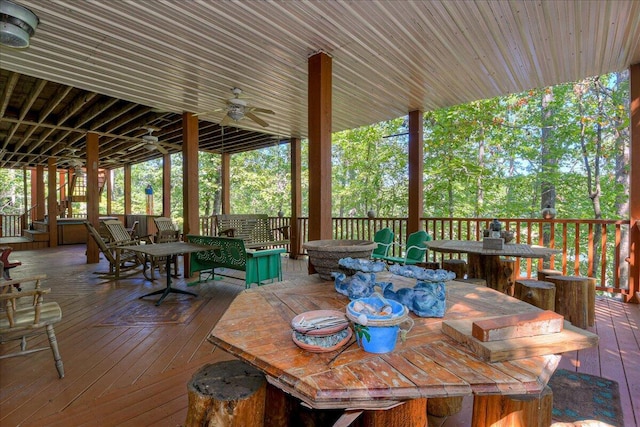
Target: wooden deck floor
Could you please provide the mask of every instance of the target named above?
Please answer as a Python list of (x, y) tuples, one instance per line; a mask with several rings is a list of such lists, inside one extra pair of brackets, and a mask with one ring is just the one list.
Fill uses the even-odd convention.
[[(194, 372), (203, 365), (232, 358), (206, 341), (208, 333), (237, 293), (245, 288), (242, 280), (229, 279), (219, 282), (210, 282), (189, 288), (199, 294), (198, 298), (171, 295), (160, 307), (167, 316), (160, 318), (146, 318), (149, 313), (137, 298), (145, 293), (161, 288), (164, 282), (148, 282), (139, 275), (117, 281), (104, 281), (92, 272), (106, 269), (107, 263), (85, 265), (84, 245), (12, 253), (11, 259), (24, 262), (11, 274), (15, 277), (44, 272), (50, 277), (45, 284), (53, 289), (48, 299), (61, 303), (64, 320), (55, 327), (65, 369), (65, 379), (58, 379), (50, 352), (44, 351), (27, 356), (0, 360), (0, 426), (181, 426), (186, 418), (187, 398), (186, 385)], [(640, 425), (640, 307), (600, 298), (596, 306), (597, 324), (592, 330), (600, 335), (600, 348), (565, 354), (560, 367), (603, 376), (619, 382), (626, 426)], [(443, 421), (446, 427), (469, 426), (471, 399), (465, 399), (464, 411)], [(296, 261), (285, 258), (283, 264), (285, 278), (306, 275), (306, 261)], [(186, 289), (185, 279), (177, 279), (176, 286)], [(0, 346), (0, 354), (6, 353), (11, 343)]]

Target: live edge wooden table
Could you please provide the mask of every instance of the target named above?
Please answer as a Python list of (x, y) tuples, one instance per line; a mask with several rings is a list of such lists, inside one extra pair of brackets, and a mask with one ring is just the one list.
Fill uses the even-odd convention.
[(502, 250), (483, 248), (483, 242), (479, 241), (451, 240), (433, 240), (425, 243), (430, 250), (438, 252), (449, 253), (467, 253), (468, 271), (468, 277), (485, 279), (488, 286), (497, 289), (499, 280), (496, 275), (501, 274), (501, 270), (500, 257), (511, 257), (541, 259), (540, 258), (548, 259), (550, 256), (562, 252), (558, 250), (537, 246), (533, 246), (525, 244), (505, 243)]
[[(413, 402), (421, 402), (425, 413), (427, 398), (474, 395), (474, 426), (486, 426), (496, 413), (502, 418), (505, 407), (504, 400), (516, 396), (534, 400), (543, 399), (547, 382), (555, 370), (561, 357), (557, 353), (595, 346), (599, 337), (587, 331), (571, 327), (571, 337), (545, 347), (545, 354), (495, 362), (488, 362), (442, 331), (443, 321), (469, 319), (542, 311), (533, 306), (487, 287), (452, 281), (446, 283), (447, 308), (445, 318), (421, 318), (410, 314), (415, 324), (404, 343), (398, 342), (394, 351), (386, 354), (366, 353), (353, 342), (342, 349), (326, 353), (311, 353), (296, 346), (292, 339), (291, 321), (296, 315), (310, 310), (327, 309), (344, 310), (350, 300), (335, 291), (333, 282), (324, 282), (315, 275), (306, 278), (282, 282), (243, 291), (235, 299), (210, 333), (209, 341), (265, 373), (269, 383), (282, 393), (290, 394), (314, 409), (344, 409), (340, 425), (347, 425), (343, 418), (356, 417), (363, 411), (365, 415), (394, 411)], [(546, 398), (546, 405), (532, 405), (551, 419), (551, 405)], [(415, 425), (415, 421), (404, 424), (394, 422), (394, 427)], [(265, 408), (279, 406), (268, 401)]]
[[(148, 257), (166, 257), (166, 288), (146, 294), (138, 298), (142, 298), (154, 295), (162, 295), (154, 305), (159, 306), (166, 297), (171, 293), (175, 293), (198, 296), (194, 293), (171, 287), (172, 280), (170, 272), (171, 256), (214, 249), (217, 247), (184, 242), (170, 242), (166, 243), (147, 244), (124, 246), (116, 248), (116, 277), (119, 277), (120, 254), (122, 250), (138, 252), (145, 255), (145, 265), (143, 268), (147, 268), (146, 263), (149, 262)], [(151, 264), (150, 268), (154, 268)]]

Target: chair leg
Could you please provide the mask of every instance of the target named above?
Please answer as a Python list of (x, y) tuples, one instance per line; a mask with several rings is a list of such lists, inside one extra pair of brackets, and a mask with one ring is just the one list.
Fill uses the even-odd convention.
[(47, 325), (46, 328), (47, 333), (51, 349), (53, 354), (55, 365), (59, 375), (59, 379), (64, 377), (64, 369), (62, 360), (60, 355), (54, 330), (53, 325)]

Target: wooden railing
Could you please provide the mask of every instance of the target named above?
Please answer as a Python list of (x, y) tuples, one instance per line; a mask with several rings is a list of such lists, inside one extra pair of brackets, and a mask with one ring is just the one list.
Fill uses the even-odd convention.
[[(559, 270), (564, 274), (589, 276), (598, 278), (598, 291), (627, 294), (629, 268), (627, 260), (628, 254), (627, 243), (629, 230), (629, 220), (554, 219), (554, 220), (511, 218), (498, 218), (505, 227), (515, 232), (515, 242), (549, 247), (562, 251), (546, 264), (541, 260), (516, 260), (519, 277), (535, 277), (538, 268), (551, 268)], [(350, 239), (373, 240), (374, 233), (381, 228), (388, 227), (395, 233), (397, 243), (404, 244), (407, 234), (407, 218), (367, 218), (335, 217), (333, 221), (333, 239)], [(434, 239), (481, 240), (482, 232), (493, 218), (422, 218), (423, 227)], [(22, 230), (28, 226), (29, 213), (0, 215), (0, 237), (17, 237), (22, 235)], [(217, 235), (212, 215), (200, 218), (200, 232), (204, 235)], [(299, 218), (299, 243), (308, 241), (308, 218)], [(290, 225), (290, 218), (270, 217), (272, 228)], [(465, 257), (457, 254), (443, 254), (432, 252), (428, 254), (430, 260), (439, 261), (449, 257)], [(286, 247), (287, 251), (294, 254), (303, 254), (304, 250), (301, 243), (299, 248)], [(400, 255), (395, 245), (392, 250), (394, 255)]]
[[(560, 250), (559, 254), (553, 257), (546, 263), (536, 259), (516, 260), (516, 267), (520, 277), (536, 277), (537, 270), (541, 268), (550, 268), (558, 270), (568, 275), (580, 275), (598, 278), (598, 291), (627, 294), (629, 268), (627, 263), (628, 251), (625, 244), (629, 230), (629, 220), (559, 219), (553, 220), (510, 218), (498, 218), (505, 227), (515, 232), (515, 243), (523, 243), (543, 246)], [(373, 240), (374, 233), (381, 228), (388, 227), (395, 233), (397, 243), (404, 244), (407, 236), (407, 220), (403, 218), (340, 218), (333, 218), (333, 239), (354, 239)], [(487, 228), (491, 218), (422, 218), (423, 228), (435, 239), (468, 240), (480, 241), (483, 230)], [(429, 260), (438, 261), (452, 257), (464, 259), (465, 255), (429, 252)], [(301, 243), (308, 240), (307, 218), (300, 218)], [(394, 255), (399, 255), (397, 246), (393, 246)], [(302, 248), (297, 248), (297, 253), (303, 253)]]
[(31, 211), (21, 214), (4, 214), (0, 215), (0, 237), (18, 237), (22, 236), (22, 231), (28, 227), (28, 219), (30, 215)]

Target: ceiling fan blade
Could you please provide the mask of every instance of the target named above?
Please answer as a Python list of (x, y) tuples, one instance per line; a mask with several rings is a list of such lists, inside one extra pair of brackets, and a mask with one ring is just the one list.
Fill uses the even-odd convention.
[(274, 111), (267, 109), (260, 108), (256, 107), (252, 107), (251, 110), (251, 112), (257, 112), (266, 114), (270, 114), (274, 115), (275, 113)]
[(228, 125), (232, 120), (229, 116), (228, 114), (223, 117), (224, 118), (220, 121), (219, 125), (222, 126)]
[(143, 146), (147, 143), (145, 142), (141, 143), (140, 143), (128, 148), (128, 151), (134, 151)]
[(155, 144), (158, 151), (164, 155), (169, 154), (169, 152), (163, 147), (159, 144)]
[(269, 125), (267, 122), (262, 119), (258, 117), (254, 114), (249, 112), (245, 114), (246, 117), (254, 121), (260, 125), (264, 127), (268, 127)]

